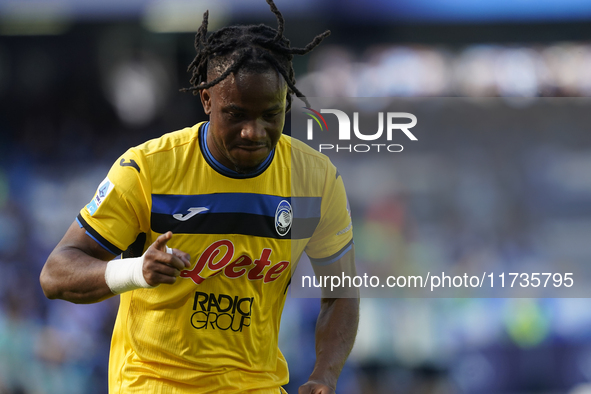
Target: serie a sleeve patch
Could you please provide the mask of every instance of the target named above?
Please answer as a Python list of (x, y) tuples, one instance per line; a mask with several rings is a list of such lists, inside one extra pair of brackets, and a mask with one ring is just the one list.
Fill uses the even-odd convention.
[(95, 194), (90, 203), (86, 205), (86, 209), (91, 216), (96, 212), (98, 208), (108, 195), (114, 188), (114, 185), (107, 176), (100, 184)]

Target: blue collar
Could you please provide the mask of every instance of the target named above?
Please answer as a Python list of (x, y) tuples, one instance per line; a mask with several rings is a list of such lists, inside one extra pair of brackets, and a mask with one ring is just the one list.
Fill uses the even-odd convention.
[(272, 161), (275, 153), (275, 148), (271, 151), (266, 159), (258, 166), (257, 166), (253, 172), (246, 174), (240, 173), (234, 170), (228, 168), (214, 158), (207, 145), (207, 135), (210, 122), (207, 122), (200, 127), (199, 140), (201, 150), (205, 159), (212, 168), (222, 175), (232, 178), (244, 179), (256, 177), (264, 172), (268, 168)]

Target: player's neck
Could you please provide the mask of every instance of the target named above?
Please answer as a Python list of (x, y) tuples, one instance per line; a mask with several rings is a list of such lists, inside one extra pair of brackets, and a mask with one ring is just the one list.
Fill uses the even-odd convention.
[(256, 167), (247, 169), (230, 168), (215, 157), (209, 145), (208, 133), (210, 124), (210, 122), (206, 122), (200, 129), (200, 143), (204, 156), (208, 162), (215, 170), (223, 175), (235, 178), (248, 178), (257, 176), (264, 172), (271, 163), (274, 157), (275, 149), (272, 150), (264, 161)]

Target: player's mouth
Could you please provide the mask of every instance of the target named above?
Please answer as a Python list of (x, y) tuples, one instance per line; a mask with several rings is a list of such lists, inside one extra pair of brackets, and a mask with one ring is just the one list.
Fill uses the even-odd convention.
[(260, 144), (252, 145), (248, 144), (250, 145), (239, 145), (235, 146), (239, 149), (244, 150), (251, 152), (255, 152), (267, 148), (267, 145), (265, 144)]

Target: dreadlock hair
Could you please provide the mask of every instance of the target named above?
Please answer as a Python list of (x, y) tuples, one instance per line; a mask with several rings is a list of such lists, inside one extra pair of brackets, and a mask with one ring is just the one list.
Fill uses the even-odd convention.
[[(180, 90), (185, 92), (192, 91), (196, 96), (200, 91), (214, 86), (233, 73), (237, 73), (240, 68), (255, 72), (263, 72), (272, 68), (282, 75), (288, 86), (287, 104), (286, 113), (291, 109), (292, 94), (296, 94), (309, 108), (310, 104), (307, 99), (295, 86), (296, 81), (292, 63), (293, 55), (303, 55), (313, 50), (325, 38), (331, 34), (329, 30), (316, 36), (309, 44), (302, 48), (292, 48), (288, 39), (283, 36), (284, 26), (284, 18), (272, 0), (266, 0), (277, 19), (278, 25), (277, 30), (264, 24), (224, 27), (214, 32), (207, 38), (207, 34), (209, 10), (204, 13), (203, 21), (195, 37), (195, 47), (197, 54), (189, 66), (187, 71), (193, 73), (190, 82), (192, 86)], [(223, 72), (213, 80), (207, 82), (207, 72), (216, 69), (221, 70), (225, 68)]]

